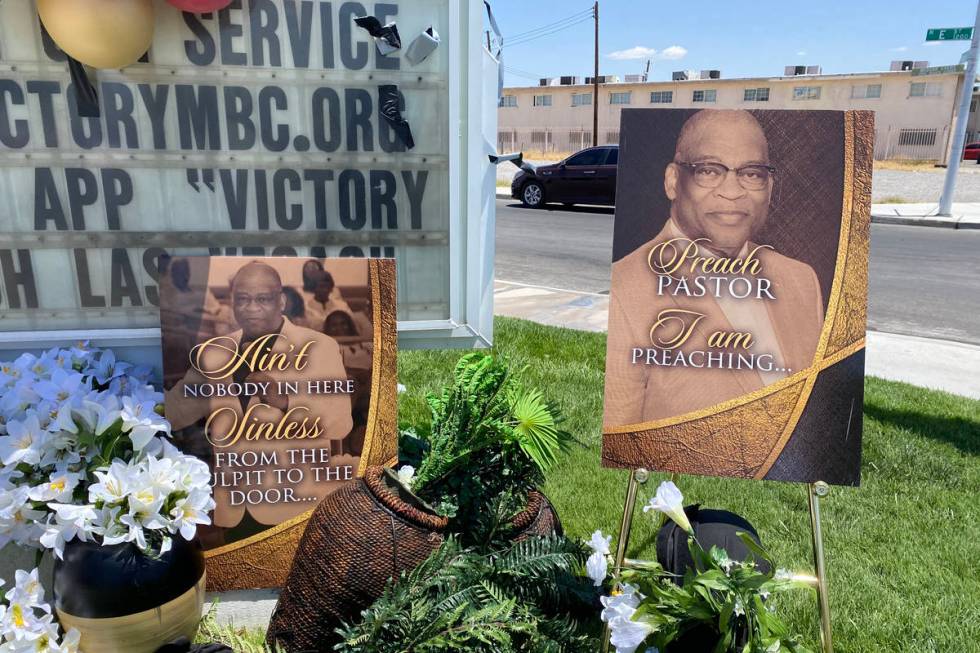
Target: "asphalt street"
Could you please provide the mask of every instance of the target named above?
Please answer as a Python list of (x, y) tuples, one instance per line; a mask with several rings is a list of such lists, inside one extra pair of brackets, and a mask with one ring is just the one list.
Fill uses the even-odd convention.
[[(878, 331), (980, 344), (980, 230), (959, 230), (913, 226), (872, 225), (869, 328)], [(608, 293), (614, 215), (612, 209), (590, 207), (538, 210), (525, 209), (515, 201), (497, 200), (496, 279), (562, 289), (601, 293)]]

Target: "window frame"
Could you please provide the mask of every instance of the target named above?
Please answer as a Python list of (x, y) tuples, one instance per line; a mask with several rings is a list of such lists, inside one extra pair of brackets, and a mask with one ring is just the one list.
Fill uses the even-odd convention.
[(544, 94), (540, 95), (533, 95), (532, 106), (536, 108), (543, 107), (549, 107), (553, 106), (553, 94)]

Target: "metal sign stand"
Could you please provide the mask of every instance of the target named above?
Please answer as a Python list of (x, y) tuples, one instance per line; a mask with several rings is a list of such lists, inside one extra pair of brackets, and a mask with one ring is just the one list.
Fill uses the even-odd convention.
[[(828, 495), (831, 487), (826, 483), (821, 481), (807, 485), (809, 504), (815, 575), (814, 577), (797, 576), (796, 579), (806, 582), (814, 587), (817, 593), (817, 605), (820, 619), (821, 649), (824, 653), (833, 653), (831, 620), (829, 598), (820, 513), (820, 499)], [(646, 484), (650, 477), (650, 472), (642, 467), (631, 472), (629, 479), (618, 541), (614, 560), (613, 577), (617, 582), (623, 568), (637, 568), (643, 565), (645, 561), (628, 559), (626, 555), (631, 532), (637, 497), (640, 486)], [(603, 631), (601, 653), (609, 653), (611, 632), (607, 623)], [(676, 482), (677, 474), (671, 474), (671, 480)]]

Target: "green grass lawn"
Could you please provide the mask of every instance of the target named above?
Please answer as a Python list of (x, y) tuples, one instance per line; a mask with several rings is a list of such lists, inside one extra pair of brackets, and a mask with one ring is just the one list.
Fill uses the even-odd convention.
[[(861, 488), (834, 488), (822, 505), (836, 652), (957, 652), (980, 651), (980, 459), (980, 402), (870, 377), (866, 384), (863, 469)], [(599, 459), (605, 344), (605, 335), (546, 327), (522, 320), (496, 319), (495, 350), (509, 357), (516, 369), (527, 365), (526, 378), (560, 404), (566, 417), (565, 427), (581, 442), (548, 477), (545, 490), (554, 503), (570, 536), (586, 538), (598, 527), (607, 533), (617, 533), (628, 475), (625, 471), (601, 469)], [(754, 524), (780, 567), (812, 574), (812, 563), (806, 489), (803, 485), (683, 476), (677, 482), (689, 502), (738, 512)], [(424, 426), (429, 421), (424, 396), (448, 380), (459, 351), (413, 351), (400, 354), (398, 379), (408, 387), (400, 402), (400, 426)], [(819, 640), (815, 595), (808, 589), (784, 598), (776, 608), (816, 648)], [(655, 558), (653, 519), (638, 510), (629, 556), (639, 558)], [(262, 641), (259, 633), (245, 633), (235, 651), (249, 651), (248, 642)], [(654, 475), (640, 498), (643, 503), (665, 475)], [(204, 636), (227, 637), (232, 634), (220, 630), (204, 632)]]

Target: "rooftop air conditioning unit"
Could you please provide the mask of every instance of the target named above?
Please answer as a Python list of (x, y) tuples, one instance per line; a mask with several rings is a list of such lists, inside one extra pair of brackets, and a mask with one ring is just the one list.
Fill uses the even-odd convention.
[(642, 83), (647, 81), (647, 74), (629, 74), (625, 76), (625, 83)]
[(573, 76), (562, 76), (560, 79), (560, 85), (564, 86), (573, 85), (577, 85), (581, 83), (579, 77)]
[(539, 84), (539, 86), (544, 87), (549, 86), (551, 83), (551, 78), (541, 78)]
[(914, 61), (912, 67), (912, 69), (920, 69), (929, 67), (929, 62), (927, 61)]
[(912, 70), (915, 62), (910, 60), (892, 60), (890, 67), (890, 71), (896, 72), (899, 71), (907, 71)]
[(812, 66), (806, 66), (806, 75), (822, 75), (822, 67), (818, 65), (814, 65)]
[(784, 72), (784, 76), (790, 76), (807, 75), (807, 67), (800, 65), (791, 65), (785, 67)]
[(672, 81), (684, 81), (689, 80), (688, 71), (674, 71), (672, 74)]
[(710, 70), (702, 70), (700, 73), (700, 79), (720, 79), (721, 75), (721, 71), (712, 69)]

